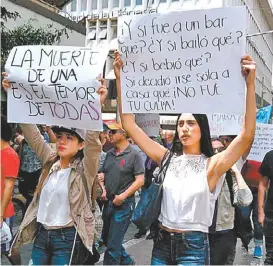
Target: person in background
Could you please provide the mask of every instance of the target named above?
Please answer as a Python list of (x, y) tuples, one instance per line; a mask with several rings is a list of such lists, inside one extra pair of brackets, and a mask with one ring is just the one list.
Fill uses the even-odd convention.
[[(253, 161), (246, 160), (251, 148), (251, 144), (241, 158), (237, 161), (236, 165), (239, 171), (241, 171), (242, 175), (244, 179), (248, 185), (251, 191), (253, 196), (253, 200), (251, 204), (245, 207), (241, 207), (242, 220), (244, 225), (244, 230), (245, 238), (249, 240), (246, 241), (250, 242), (253, 237), (253, 231), (252, 224), (253, 222), (254, 228), (254, 238), (255, 248), (253, 253), (253, 257), (261, 259), (263, 255), (262, 247), (263, 243), (263, 234), (262, 229), (258, 222), (258, 185), (260, 177), (261, 177), (258, 171), (260, 163)], [(232, 142), (236, 136), (228, 135), (230, 136), (220, 136), (221, 141), (223, 142), (225, 147), (228, 147)], [(236, 249), (234, 249), (231, 256), (235, 256)], [(252, 222), (251, 221), (252, 217)]]
[[(210, 261), (211, 265), (232, 265), (236, 255), (231, 259), (229, 257), (230, 252), (235, 248), (236, 251), (237, 235), (234, 227), (235, 217), (235, 211), (234, 206), (248, 206), (252, 201), (252, 194), (236, 165), (233, 165), (231, 169), (227, 171), (220, 193), (216, 202), (212, 226), (210, 228), (209, 238), (210, 248)], [(216, 138), (217, 139), (212, 139), (212, 145), (214, 153), (217, 154), (225, 150), (225, 148), (221, 140)]]
[(103, 123), (103, 132), (100, 134), (102, 134), (102, 138), (106, 139), (105, 140), (103, 146), (103, 151), (107, 153), (107, 152), (115, 147), (111, 141), (110, 142), (109, 132), (109, 128), (107, 124), (105, 123)]
[[(50, 143), (51, 142), (49, 136), (48, 132), (46, 131), (48, 131), (48, 127), (45, 125), (39, 125), (38, 127), (42, 136), (43, 136), (46, 143)], [(52, 131), (53, 135), (54, 135), (54, 134)], [(55, 135), (54, 138), (55, 140)]]
[[(262, 177), (259, 182), (258, 203), (258, 213), (259, 211), (258, 217), (261, 227), (262, 225), (265, 238), (265, 242), (266, 254), (264, 264), (267, 265), (273, 265), (273, 151), (271, 151), (266, 154), (259, 170)], [(265, 195), (267, 191), (267, 196), (265, 201)]]
[[(21, 163), (20, 162), (19, 181), (19, 191), (26, 199), (26, 209), (29, 205), (33, 198), (35, 189), (36, 189), (41, 173), (42, 165), (34, 150), (30, 146), (26, 140), (27, 139), (23, 139), (20, 144), (19, 151), (19, 155)], [(48, 144), (51, 142), (56, 142), (56, 137), (51, 128), (44, 126), (39, 126), (40, 133), (46, 143)], [(50, 135), (52, 139), (49, 138)], [(50, 132), (49, 134), (46, 132)]]
[(164, 135), (164, 138), (162, 139), (164, 147), (165, 147), (170, 150), (171, 150), (173, 143), (174, 135), (174, 131), (170, 130), (167, 130)]
[(126, 133), (118, 123), (110, 125), (108, 125), (110, 129), (110, 140), (116, 147), (107, 153), (102, 172), (104, 173), (104, 183), (107, 194), (106, 197), (107, 201), (104, 205), (103, 214), (103, 242), (106, 247), (103, 264), (106, 265), (133, 265), (134, 261), (126, 251), (123, 245), (123, 239), (128, 228), (133, 211), (135, 207), (135, 193), (144, 183), (144, 168), (139, 153), (129, 144)]
[[(259, 171), (261, 164), (261, 162), (251, 160), (247, 160), (242, 170), (242, 174), (251, 191), (253, 195), (253, 201), (249, 206), (241, 208), (246, 235), (250, 242), (253, 237), (253, 230), (254, 232), (254, 239), (255, 247), (253, 255), (254, 258), (262, 259), (263, 255), (263, 230), (258, 220), (258, 191), (259, 183), (262, 177)], [(252, 229), (254, 225), (254, 230)]]
[[(1, 189), (1, 214), (0, 227), (2, 228), (3, 222), (7, 223), (12, 233), (13, 224), (14, 218), (14, 208), (13, 204), (11, 200), (15, 181), (18, 175), (20, 161), (18, 156), (16, 152), (10, 147), (9, 142), (12, 140), (13, 132), (11, 124), (7, 124), (7, 118), (1, 115)], [(12, 250), (12, 256), (7, 256), (11, 246), (11, 242), (1, 245), (1, 254), (5, 255), (8, 259), (12, 265), (21, 265), (21, 258), (18, 249), (14, 248)]]

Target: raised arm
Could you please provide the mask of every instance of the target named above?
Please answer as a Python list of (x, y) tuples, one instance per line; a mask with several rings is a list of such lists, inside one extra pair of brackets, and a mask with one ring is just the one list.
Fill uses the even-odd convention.
[(123, 64), (118, 52), (116, 50), (115, 55), (114, 70), (115, 70), (118, 101), (119, 111), (122, 124), (123, 127), (126, 132), (147, 156), (160, 165), (161, 162), (167, 150), (166, 148), (152, 140), (147, 136), (141, 128), (139, 128), (135, 121), (134, 114), (123, 114), (122, 110), (121, 97), (121, 88), (120, 73), (120, 69)]
[(99, 156), (102, 148), (101, 143), (99, 139), (99, 132), (95, 132), (91, 130), (87, 131), (87, 135), (85, 140), (84, 155), (83, 163), (85, 176), (87, 177), (89, 189), (90, 189), (96, 176), (98, 172), (99, 164)]
[(245, 56), (241, 59), (242, 73), (246, 80), (247, 93), (246, 94), (246, 109), (244, 122), (241, 133), (236, 137), (226, 150), (212, 157), (207, 171), (208, 175), (208, 179), (210, 190), (214, 188), (219, 178), (238, 161), (240, 157), (242, 157), (244, 153), (251, 145), (254, 138), (256, 125), (256, 110), (255, 87), (255, 76), (256, 70), (255, 63), (250, 56)]
[(25, 138), (28, 144), (33, 150), (36, 154), (41, 162), (43, 166), (55, 152), (53, 150), (47, 143), (45, 143), (44, 139), (41, 134), (37, 126), (32, 124), (20, 124), (20, 126), (23, 132)]

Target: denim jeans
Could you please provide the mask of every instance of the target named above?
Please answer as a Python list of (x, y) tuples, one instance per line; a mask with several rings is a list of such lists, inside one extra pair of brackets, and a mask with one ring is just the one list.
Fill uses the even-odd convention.
[(266, 215), (265, 217), (264, 226), (265, 243), (266, 251), (265, 261), (264, 264), (267, 265), (273, 265), (273, 216), (271, 217), (270, 217)]
[(209, 265), (209, 243), (207, 234), (202, 232), (194, 232), (194, 231), (182, 233), (170, 233), (161, 229), (160, 229), (156, 240), (153, 247), (151, 264), (154, 265)]
[(133, 261), (131, 257), (126, 253), (125, 249), (122, 244), (123, 244), (124, 237), (129, 225), (132, 214), (135, 207), (135, 201), (134, 197), (130, 197), (125, 200), (120, 206), (116, 206), (110, 201), (104, 205), (104, 208), (102, 217), (104, 222), (102, 235), (104, 243), (107, 249), (105, 250), (103, 265), (130, 265)]
[[(34, 265), (69, 265), (72, 250), (76, 231), (74, 227), (52, 230), (47, 230), (39, 223), (37, 234), (35, 239), (31, 257)], [(85, 261), (87, 254), (82, 242), (79, 236), (77, 234), (75, 245), (72, 262), (72, 264), (80, 264)]]
[(258, 189), (253, 187), (250, 187), (251, 190), (253, 195), (253, 200), (251, 204), (249, 206), (241, 208), (242, 212), (242, 216), (246, 232), (248, 232), (247, 236), (251, 239), (252, 237), (252, 230), (253, 232), (252, 225), (250, 219), (251, 213), (252, 211), (252, 220), (254, 227), (254, 241), (256, 245), (262, 245), (263, 243), (263, 230), (261, 226), (258, 221)]
[(209, 235), (210, 255), (210, 264), (213, 265), (233, 265), (233, 262), (235, 257), (235, 255), (233, 259), (229, 259), (233, 250), (236, 248), (237, 237), (235, 231), (233, 230), (226, 230), (218, 232), (214, 233), (210, 233)]

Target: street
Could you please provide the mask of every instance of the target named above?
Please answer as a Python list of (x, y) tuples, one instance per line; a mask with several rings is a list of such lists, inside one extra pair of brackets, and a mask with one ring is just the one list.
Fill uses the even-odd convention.
[[(147, 240), (144, 238), (138, 239), (134, 239), (134, 235), (137, 231), (135, 225), (131, 224), (125, 236), (124, 245), (129, 254), (135, 259), (137, 265), (149, 265), (150, 263), (152, 249), (153, 241), (151, 240)], [(237, 245), (237, 249), (236, 256), (234, 264), (237, 265), (262, 265), (264, 260), (254, 259), (252, 255), (253, 253), (254, 245), (252, 241), (250, 247), (248, 254), (241, 244), (240, 240), (238, 240)], [(31, 254), (32, 244), (30, 244), (20, 248), (21, 257), (23, 265), (28, 265)], [(1, 265), (10, 265), (8, 261), (5, 257), (1, 257)], [(100, 261), (97, 265), (102, 265), (103, 255), (101, 255)], [(99, 251), (103, 253), (103, 247)]]

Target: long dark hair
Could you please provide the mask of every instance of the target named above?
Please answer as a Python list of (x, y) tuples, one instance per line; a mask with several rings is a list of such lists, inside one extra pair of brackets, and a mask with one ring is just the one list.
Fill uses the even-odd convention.
[[(201, 139), (200, 143), (201, 153), (208, 157), (210, 157), (214, 155), (212, 146), (211, 142), (211, 138), (208, 120), (206, 115), (204, 114), (193, 114), (193, 115), (197, 122), (200, 128), (201, 132)], [(182, 114), (178, 116), (176, 124), (176, 129), (175, 136), (173, 141), (172, 152), (175, 153), (179, 154), (183, 153), (183, 146), (179, 138), (177, 129), (179, 120)]]

